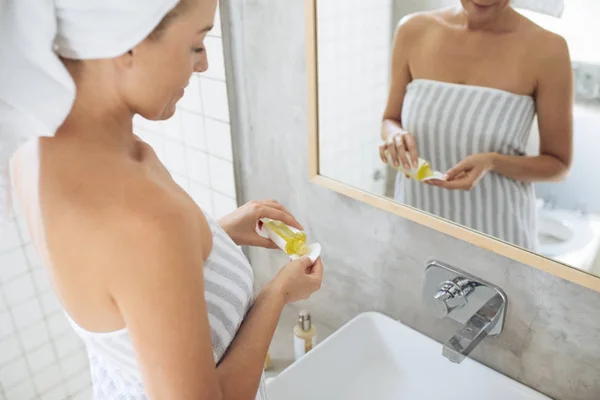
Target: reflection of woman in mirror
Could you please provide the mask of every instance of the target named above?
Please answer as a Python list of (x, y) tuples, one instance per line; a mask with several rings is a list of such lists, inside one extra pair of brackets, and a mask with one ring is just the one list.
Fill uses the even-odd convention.
[[(559, 180), (567, 174), (572, 159), (572, 120), (573, 84), (569, 52), (566, 42), (562, 37), (541, 28), (510, 7), (510, 0), (461, 0), (462, 6), (411, 15), (401, 20), (395, 36), (392, 59), (390, 92), (382, 126), (382, 137), (385, 143), (379, 148), (383, 161), (388, 163), (388, 157), (395, 166), (408, 163), (420, 157), (430, 162), (434, 170), (447, 171), (446, 181), (437, 180), (425, 184), (399, 175), (396, 182), (397, 199), (412, 206), (529, 249), (536, 249), (536, 218), (533, 182)], [(526, 156), (525, 149), (536, 112), (538, 117), (540, 140), (539, 156)]]

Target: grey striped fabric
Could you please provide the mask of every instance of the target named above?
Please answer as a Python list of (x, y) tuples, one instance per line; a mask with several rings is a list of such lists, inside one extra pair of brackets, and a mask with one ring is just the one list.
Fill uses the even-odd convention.
[[(205, 295), (211, 332), (215, 363), (219, 362), (234, 338), (253, 301), (253, 272), (247, 259), (240, 249), (211, 217), (207, 216), (213, 237), (213, 248), (204, 265)], [(69, 318), (72, 326), (85, 343), (90, 357), (90, 367), (95, 400), (147, 400), (139, 366), (136, 360), (135, 351), (127, 329), (103, 334), (89, 332), (81, 328)], [(257, 400), (266, 400), (265, 379), (261, 379)]]
[[(488, 152), (495, 152), (508, 155), (524, 155), (536, 111), (534, 98), (496, 89), (420, 79), (413, 81), (408, 85), (402, 112), (402, 127), (412, 133), (416, 140), (420, 157), (429, 161), (436, 171), (447, 171), (469, 155)], [(531, 183), (520, 182), (489, 172), (472, 191), (451, 191), (404, 178), (404, 174), (397, 174), (395, 199), (424, 211), (476, 230), (530, 250), (535, 250), (537, 246), (537, 229), (534, 187)]]

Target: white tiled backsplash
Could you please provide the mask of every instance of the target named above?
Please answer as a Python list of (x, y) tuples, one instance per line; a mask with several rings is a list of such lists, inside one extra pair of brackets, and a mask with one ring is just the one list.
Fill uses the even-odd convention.
[(385, 176), (385, 168), (379, 157), (381, 122), (386, 103), (388, 91), (392, 32), (391, 20), (392, 0), (378, 0), (362, 1), (330, 0), (317, 2), (318, 27), (319, 131), (320, 173), (324, 175), (367, 191), (383, 194), (385, 183), (384, 179), (375, 179), (377, 175)]
[[(89, 400), (91, 396), (87, 354), (83, 345), (70, 326), (52, 289), (49, 278), (32, 246), (22, 216), (17, 214), (13, 223), (0, 233), (0, 400), (17, 400), (40, 399), (46, 400), (83, 399)], [(168, 121), (152, 122), (137, 118), (133, 121), (135, 133), (153, 146), (160, 158), (176, 180), (207, 213), (219, 217), (235, 209), (237, 205), (232, 159), (231, 136), (220, 25), (217, 17), (217, 24), (206, 40), (210, 68), (205, 74), (193, 76), (175, 115)]]

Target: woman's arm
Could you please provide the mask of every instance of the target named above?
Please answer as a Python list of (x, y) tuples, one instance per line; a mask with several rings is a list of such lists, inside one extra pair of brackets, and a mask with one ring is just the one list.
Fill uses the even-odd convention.
[(393, 165), (397, 167), (402, 163), (406, 169), (410, 168), (407, 154), (410, 154), (410, 158), (413, 162), (413, 166), (417, 165), (418, 153), (416, 143), (411, 134), (403, 129), (401, 118), (403, 103), (407, 86), (412, 79), (409, 64), (410, 53), (427, 22), (427, 15), (416, 14), (407, 16), (401, 20), (395, 33), (392, 51), (390, 86), (386, 108), (384, 112), (381, 130), (381, 137), (384, 142), (379, 149), (380, 157), (383, 163), (389, 163), (388, 155), (390, 157)]
[(155, 189), (139, 191), (152, 194), (145, 197), (149, 200), (116, 219), (107, 229), (106, 258), (108, 287), (132, 338), (148, 396), (154, 400), (224, 400), (222, 386), (216, 373), (207, 308), (204, 296), (203, 261), (211, 244), (211, 233), (206, 222), (196, 218), (189, 218), (189, 211)]
[(275, 279), (261, 293), (218, 367), (215, 365), (207, 307), (205, 302), (203, 262), (211, 248), (211, 231), (203, 218), (189, 218), (190, 211), (169, 200), (160, 200), (164, 195), (157, 191), (148, 196), (148, 191), (140, 190), (151, 203), (138, 203), (118, 218), (111, 218), (106, 230), (105, 243), (99, 243), (106, 259), (103, 263), (111, 267), (107, 272), (107, 285), (131, 335), (149, 397), (154, 400), (253, 400), (256, 395), (264, 365), (266, 354), (282, 309), (285, 304), (307, 298), (320, 288), (323, 270), (321, 260), (313, 264), (307, 257), (292, 262), (282, 268)]
[[(310, 294), (320, 288), (323, 272), (323, 266), (320, 259), (313, 264), (307, 257), (291, 263), (282, 269), (275, 279), (262, 290), (231, 345), (217, 369), (217, 373), (221, 382), (230, 383), (222, 386), (225, 399), (249, 399), (248, 394), (256, 393), (263, 370), (267, 352), (276, 328), (283, 306), (288, 303), (307, 299)], [(294, 287), (287, 290), (285, 284), (291, 282)]]
[(564, 178), (568, 172), (572, 162), (573, 112), (573, 78), (571, 62), (567, 44), (564, 39), (556, 35), (552, 35), (546, 46), (545, 56), (540, 60), (540, 76), (536, 96), (536, 104), (540, 137), (540, 155), (535, 157), (526, 157), (499, 155), (494, 155), (492, 170), (506, 177), (521, 181), (556, 181)]
[(537, 46), (540, 57), (537, 61), (540, 71), (536, 94), (536, 104), (540, 137), (540, 151), (538, 156), (517, 156), (494, 153), (473, 154), (447, 172), (447, 181), (436, 181), (431, 184), (449, 189), (471, 190), (487, 172), (492, 171), (511, 179), (528, 182), (555, 181), (563, 179), (567, 174), (572, 162), (573, 108), (573, 80), (571, 62), (567, 44), (562, 37), (548, 33), (544, 41)]
[(390, 76), (390, 85), (387, 103), (384, 113), (383, 118), (381, 134), (383, 141), (387, 141), (390, 135), (404, 132), (401, 122), (402, 107), (407, 86), (412, 79), (409, 66), (409, 54), (419, 22), (419, 16), (407, 16), (402, 19), (398, 25), (394, 38), (392, 49), (392, 56)]

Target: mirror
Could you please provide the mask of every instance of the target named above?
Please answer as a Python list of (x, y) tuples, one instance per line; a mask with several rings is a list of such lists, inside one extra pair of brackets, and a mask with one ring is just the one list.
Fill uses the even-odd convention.
[[(430, 216), (501, 241), (550, 261), (548, 270), (557, 271), (567, 265), (587, 274), (600, 275), (600, 184), (596, 175), (600, 167), (600, 51), (596, 40), (600, 35), (600, 3), (596, 0), (566, 0), (561, 18), (540, 13), (562, 11), (562, 1), (496, 0), (383, 0), (357, 1), (307, 0), (309, 39), (309, 93), (314, 90), (315, 171), (321, 177), (376, 196), (386, 198), (423, 215), (414, 221)], [(419, 159), (407, 175), (390, 163), (396, 157), (402, 166), (402, 152), (417, 152)], [(544, 4), (545, 10), (515, 7)], [(311, 71), (311, 47), (314, 52), (313, 62), (315, 71)]]

